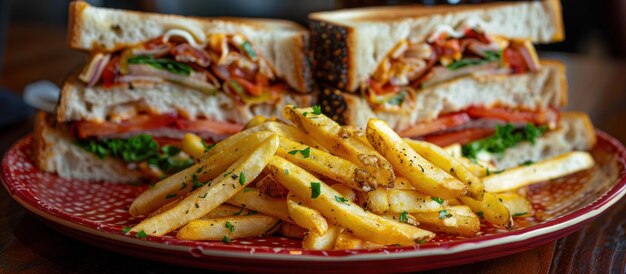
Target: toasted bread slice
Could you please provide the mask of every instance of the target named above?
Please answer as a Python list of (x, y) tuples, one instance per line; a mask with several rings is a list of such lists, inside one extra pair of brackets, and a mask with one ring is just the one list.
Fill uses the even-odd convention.
[(131, 89), (127, 86), (104, 88), (98, 86), (88, 87), (74, 76), (69, 77), (64, 84), (62, 90), (56, 113), (57, 122), (82, 121), (103, 121), (121, 111), (145, 111), (154, 114), (176, 113), (180, 116), (192, 120), (204, 118), (220, 122), (228, 122), (238, 124), (244, 124), (257, 115), (280, 117), (282, 106), (290, 104), (304, 106), (312, 105), (313, 96), (305, 94), (287, 93), (280, 97), (277, 102), (271, 102), (252, 105), (240, 105), (231, 97), (223, 92), (219, 92), (215, 95), (210, 95), (184, 86), (169, 82), (154, 84), (133, 85)]
[(141, 43), (160, 36), (170, 29), (182, 29), (188, 31), (198, 40), (204, 41), (209, 33), (242, 34), (248, 38), (253, 46), (259, 50), (275, 69), (278, 77), (285, 80), (291, 87), (300, 92), (310, 92), (313, 85), (308, 57), (308, 33), (306, 29), (293, 22), (281, 20), (265, 19), (221, 18), (198, 18), (120, 10), (94, 7), (82, 1), (75, 1), (70, 4), (68, 35), (68, 43), (71, 48), (89, 51), (101, 51), (110, 52)]
[(35, 161), (41, 170), (48, 172), (52, 172), (57, 173), (60, 177), (78, 179), (126, 183), (139, 181), (142, 176), (140, 172), (130, 169), (121, 161), (111, 158), (100, 159), (96, 155), (91, 153), (76, 145), (75, 142), (65, 129), (56, 124), (52, 116), (44, 112), (40, 112), (36, 114), (35, 125), (35, 130), (33, 135), (34, 145), (34, 153)]
[(311, 46), (314, 52), (314, 66), (315, 78), (336, 88), (350, 92), (356, 91), (360, 84), (369, 78), (379, 64), (392, 48), (402, 40), (409, 37), (418, 41), (424, 40), (440, 25), (456, 26), (469, 20), (482, 21), (481, 27), (488, 33), (511, 38), (525, 38), (537, 43), (557, 42), (564, 39), (564, 35), (560, 2), (556, 0), (527, 2), (495, 3), (476, 5), (446, 6), (425, 7), (420, 5), (364, 8), (314, 13), (310, 14)]
[(462, 111), (472, 106), (497, 106), (518, 109), (518, 108), (532, 110), (563, 107), (567, 101), (567, 91), (565, 69), (564, 65), (556, 61), (542, 62), (541, 70), (531, 73), (508, 75), (472, 75), (459, 78), (415, 92), (409, 96), (414, 98), (414, 104), (404, 107), (401, 113), (376, 110), (372, 108), (365, 97), (355, 94), (347, 93), (331, 88), (325, 88), (320, 92), (319, 99), (323, 112), (343, 124), (364, 127), (370, 117), (374, 117), (385, 120), (389, 125), (397, 131), (401, 131), (420, 122), (429, 121), (444, 114)]

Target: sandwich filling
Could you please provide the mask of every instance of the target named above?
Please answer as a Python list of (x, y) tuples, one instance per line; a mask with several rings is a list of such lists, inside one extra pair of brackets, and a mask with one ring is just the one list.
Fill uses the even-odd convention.
[(361, 88), (371, 107), (376, 110), (402, 112), (404, 104), (413, 104), (412, 95), (423, 88), (429, 87), (464, 76), (473, 75), (514, 74), (539, 71), (540, 65), (534, 48), (530, 40), (518, 39), (509, 39), (496, 35), (489, 35), (476, 26), (470, 27), (466, 24), (460, 30), (455, 30), (448, 26), (440, 26), (424, 41), (417, 41), (411, 38), (400, 41), (384, 58), (368, 81)]

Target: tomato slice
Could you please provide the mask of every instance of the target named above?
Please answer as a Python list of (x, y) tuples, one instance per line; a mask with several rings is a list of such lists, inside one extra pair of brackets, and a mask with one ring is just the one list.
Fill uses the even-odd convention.
[(471, 120), (470, 116), (466, 113), (456, 113), (442, 116), (432, 121), (417, 124), (399, 133), (400, 136), (407, 137), (417, 137), (440, 131), (457, 126), (461, 125)]
[(466, 111), (469, 116), (474, 119), (489, 118), (510, 122), (541, 124), (557, 123), (558, 119), (558, 113), (556, 110), (550, 109), (539, 111), (533, 111), (517, 110), (502, 108), (469, 107)]
[(184, 131), (197, 132), (197, 133), (204, 132), (222, 135), (229, 135), (237, 133), (243, 129), (243, 125), (225, 122), (219, 122), (205, 119), (197, 120), (185, 120), (181, 119), (176, 122), (178, 128)]
[(503, 51), (503, 57), (505, 61), (511, 68), (514, 74), (515, 73), (524, 73), (528, 70), (528, 66), (527, 66), (523, 56), (519, 51), (519, 50), (509, 47)]
[(181, 147), (181, 140), (177, 139), (162, 137), (154, 137), (153, 135), (153, 139), (159, 144), (159, 147), (162, 147), (168, 145), (177, 147)]
[(118, 56), (114, 56), (105, 67), (103, 71), (101, 76), (103, 80), (103, 83), (104, 87), (110, 87), (116, 83), (119, 77), (120, 73), (119, 65), (120, 57)]
[(495, 130), (492, 129), (474, 128), (453, 132), (445, 133), (444, 134), (432, 135), (424, 137), (424, 140), (437, 145), (443, 147), (457, 143), (462, 145), (481, 139), (485, 138), (494, 134)]
[(177, 119), (174, 115), (140, 115), (123, 121), (118, 123), (112, 122), (88, 122), (82, 121), (77, 123), (76, 130), (79, 138), (85, 138), (95, 136), (103, 136), (150, 130), (161, 128), (175, 123)]
[(247, 93), (253, 96), (259, 96), (263, 95), (264, 89), (262, 85), (255, 85), (249, 81), (242, 78), (233, 78), (236, 82), (240, 84)]

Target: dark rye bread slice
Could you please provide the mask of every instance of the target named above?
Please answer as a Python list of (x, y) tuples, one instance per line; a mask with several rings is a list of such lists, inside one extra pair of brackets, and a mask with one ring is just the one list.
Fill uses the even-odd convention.
[(261, 53), (275, 69), (277, 76), (282, 79), (295, 90), (302, 93), (312, 92), (313, 84), (308, 53), (309, 35), (307, 30), (296, 23), (284, 20), (236, 18), (227, 17), (201, 18), (149, 13), (94, 7), (82, 1), (75, 1), (70, 4), (68, 34), (68, 43), (71, 48), (82, 50), (111, 52), (129, 46), (138, 44), (160, 36), (170, 29), (180, 29), (188, 31), (197, 39), (206, 39), (209, 33), (242, 34), (251, 41), (251, 45)]
[(546, 43), (564, 40), (564, 36), (560, 2), (556, 0), (546, 0), (546, 1), (495, 3), (477, 5), (443, 6), (426, 7), (419, 5), (363, 8), (314, 13), (310, 14), (311, 46), (313, 53), (314, 76), (317, 80), (330, 86), (344, 91), (355, 92), (361, 83), (368, 79), (378, 65), (393, 47), (401, 40), (409, 37), (422, 41), (440, 25), (456, 26), (468, 20), (481, 21), (485, 23), (481, 26), (486, 32), (512, 38), (526, 38), (536, 43)]

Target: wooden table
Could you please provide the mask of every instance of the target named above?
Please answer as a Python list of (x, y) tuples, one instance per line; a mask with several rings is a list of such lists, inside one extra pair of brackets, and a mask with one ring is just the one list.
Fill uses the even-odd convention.
[[(48, 227), (10, 198), (5, 189), (0, 187), (0, 273), (85, 272), (139, 273), (200, 272), (196, 270), (124, 256), (97, 248), (70, 238)], [(579, 272), (624, 273), (626, 261), (626, 198), (594, 221), (577, 232), (565, 238), (518, 254), (482, 262), (450, 268), (437, 270), (436, 273), (574, 273)], [(593, 58), (570, 55), (544, 54), (550, 57), (561, 59), (567, 64), (570, 94), (570, 103), (567, 109), (576, 109), (590, 113), (595, 125), (626, 143), (626, 64)], [(8, 48), (1, 85), (19, 91), (28, 83), (47, 78), (60, 84), (65, 75), (83, 61), (82, 55), (65, 48), (64, 39), (64, 29), (52, 27), (17, 26), (10, 31)], [(16, 140), (31, 131), (32, 120), (28, 119), (16, 125), (0, 129), (0, 156)]]

